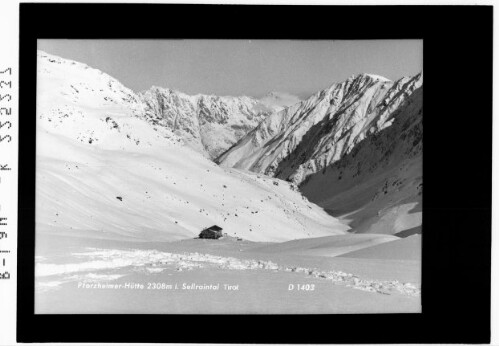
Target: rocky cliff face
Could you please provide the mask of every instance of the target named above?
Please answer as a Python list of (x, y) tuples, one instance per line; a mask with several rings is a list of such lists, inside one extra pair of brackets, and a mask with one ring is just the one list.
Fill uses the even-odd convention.
[(340, 106), (334, 114), (329, 114), (309, 130), (292, 153), (279, 162), (275, 169), (275, 176), (292, 181), (299, 184), (310, 175), (319, 171), (340, 160), (353, 150), (365, 139), (378, 133), (391, 126), (401, 111), (407, 104), (412, 95), (422, 84), (422, 76), (418, 75), (412, 78), (404, 78), (394, 83), (386, 82), (376, 82), (362, 79), (358, 80), (358, 84), (351, 87), (354, 92), (358, 88), (357, 95), (347, 97), (347, 102)]
[(422, 74), (394, 82), (378, 76), (364, 74), (351, 78), (341, 83), (337, 83), (302, 102), (269, 116), (256, 128), (232, 148), (222, 155), (217, 160), (221, 165), (251, 170), (292, 181), (299, 184), (308, 176), (337, 161), (352, 150), (356, 144), (368, 136), (374, 134), (391, 125), (394, 119), (393, 114), (422, 83)]
[(405, 236), (421, 232), (422, 216), (422, 198), (423, 180), (422, 159), (423, 115), (422, 102), (423, 86), (411, 93), (392, 115), (392, 124), (360, 141), (351, 151), (339, 160), (308, 176), (300, 185), (300, 190), (310, 200), (325, 208), (331, 215), (340, 216), (349, 221), (349, 225), (358, 233), (381, 233)]
[(191, 147), (199, 152), (206, 154), (209, 158), (214, 159), (224, 152), (254, 128), (268, 115), (274, 111), (283, 109), (286, 105), (296, 101), (290, 96), (285, 97), (279, 94), (271, 94), (261, 100), (245, 96), (237, 97), (226, 96), (202, 95), (191, 96), (174, 90), (154, 87), (140, 94), (141, 98), (145, 105), (145, 117), (152, 123), (169, 127)]

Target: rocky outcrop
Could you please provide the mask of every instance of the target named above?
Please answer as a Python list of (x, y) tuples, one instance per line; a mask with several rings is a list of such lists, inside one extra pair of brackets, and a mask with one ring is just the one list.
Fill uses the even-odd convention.
[(367, 137), (375, 134), (392, 124), (397, 109), (402, 106), (413, 92), (422, 85), (422, 73), (410, 78), (406, 77), (394, 82), (378, 76), (362, 74), (340, 83), (336, 83), (302, 102), (269, 116), (237, 144), (217, 159), (221, 165), (254, 171), (292, 181), (299, 184), (309, 175), (317, 172), (335, 162), (347, 154), (360, 142)]
[(206, 95), (200, 95), (190, 96), (175, 90), (154, 87), (149, 90), (139, 94), (145, 105), (145, 117), (152, 123), (169, 127), (186, 142), (189, 146), (213, 159), (219, 156), (254, 128), (268, 115), (277, 109), (282, 109), (277, 100), (272, 103), (268, 100), (264, 102), (245, 96), (238, 97)]

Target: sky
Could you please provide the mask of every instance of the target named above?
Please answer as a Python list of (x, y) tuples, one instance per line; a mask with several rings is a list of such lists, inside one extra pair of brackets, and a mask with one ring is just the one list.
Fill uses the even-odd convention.
[(423, 40), (359, 40), (355, 41), (321, 40), (139, 40), (81, 40), (45, 39), (38, 41), (38, 49), (54, 55), (81, 62), (98, 69), (117, 79), (127, 87), (137, 92), (157, 86), (175, 89), (191, 95), (202, 93), (206, 94), (261, 97), (272, 91), (289, 93), (304, 98), (337, 82), (341, 82), (354, 74), (365, 73), (377, 74), (393, 80), (419, 73), (423, 68)]

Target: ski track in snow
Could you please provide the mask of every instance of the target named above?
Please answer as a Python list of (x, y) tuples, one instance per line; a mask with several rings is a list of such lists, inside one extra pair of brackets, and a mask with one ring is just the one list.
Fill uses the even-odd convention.
[(326, 280), (338, 285), (342, 285), (356, 289), (376, 293), (389, 295), (393, 293), (416, 297), (420, 297), (420, 289), (415, 284), (396, 281), (386, 281), (362, 279), (353, 274), (340, 271), (323, 271), (312, 268), (282, 266), (270, 261), (256, 260), (249, 260), (198, 253), (184, 253), (180, 254), (150, 250), (104, 250), (93, 248), (87, 248), (88, 252), (72, 253), (77, 258), (87, 258), (91, 260), (86, 262), (65, 264), (36, 263), (35, 274), (38, 279), (55, 276), (63, 276), (53, 281), (45, 281), (37, 280), (38, 290), (43, 291), (59, 288), (61, 284), (74, 281), (101, 282), (116, 280), (126, 275), (122, 274), (100, 274), (90, 273), (82, 274), (82, 272), (119, 269), (127, 267), (132, 267), (136, 271), (147, 274), (159, 273), (174, 266), (176, 271), (190, 270), (204, 268), (215, 268), (229, 270), (267, 270), (277, 272), (291, 272), (303, 274), (314, 278)]

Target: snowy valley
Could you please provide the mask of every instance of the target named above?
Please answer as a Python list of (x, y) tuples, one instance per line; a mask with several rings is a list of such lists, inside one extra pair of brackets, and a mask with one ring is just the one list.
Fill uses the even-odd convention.
[[(136, 93), (105, 73), (84, 64), (38, 51), (37, 91), (36, 258), (37, 312), (46, 313), (80, 312), (105, 314), (108, 310), (129, 313), (294, 313), (297, 309), (305, 313), (398, 312), (420, 312), (420, 275), (422, 179), (422, 74), (393, 81), (376, 75), (362, 74), (334, 84), (304, 100), (289, 94), (274, 91), (261, 98), (242, 96), (191, 95), (160, 86)], [(74, 299), (76, 283), (123, 283), (160, 281), (191, 282), (240, 282), (243, 297), (216, 292), (212, 301), (206, 303), (202, 292), (166, 298), (156, 291), (139, 296), (124, 290), (111, 298), (109, 291), (77, 291), (81, 299)], [(299, 298), (286, 290), (289, 282), (310, 282), (322, 289)], [(214, 224), (223, 228), (224, 237), (219, 240), (196, 239), (201, 230)], [(268, 285), (267, 295), (254, 299), (260, 281)], [(192, 308), (191, 299), (199, 304)], [(254, 300), (250, 309), (246, 303)]]

